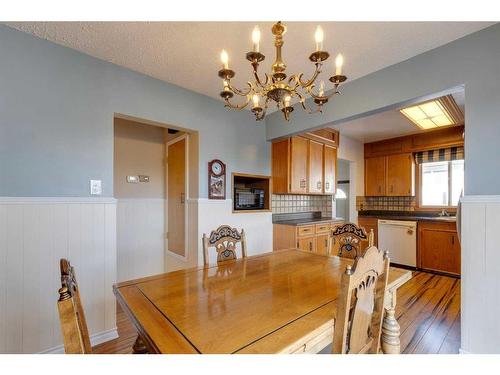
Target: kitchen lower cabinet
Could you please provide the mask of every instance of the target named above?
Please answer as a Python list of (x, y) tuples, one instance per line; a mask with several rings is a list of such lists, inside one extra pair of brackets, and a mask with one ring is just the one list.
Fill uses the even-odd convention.
[[(333, 220), (315, 224), (294, 225), (278, 224), (273, 224), (273, 251), (296, 248), (306, 251), (311, 251), (320, 254), (327, 255), (329, 250), (332, 229), (337, 225), (344, 222)], [(330, 254), (334, 255), (334, 251)]]
[[(378, 246), (378, 218), (358, 216), (358, 226), (362, 227), (366, 230), (367, 234), (368, 236), (370, 232), (372, 229), (374, 233), (374, 244), (377, 248)], [(364, 246), (367, 247), (368, 245), (368, 241), (363, 241), (365, 242)]]
[(306, 237), (304, 238), (299, 238), (297, 241), (297, 248), (301, 250), (307, 251), (316, 252), (316, 238), (314, 237)]
[(417, 260), (419, 268), (426, 270), (442, 272), (454, 275), (460, 275), (461, 263), (461, 249), (456, 229), (456, 224), (452, 222), (446, 223), (422, 221), (418, 225), (419, 238), (418, 239), (418, 249)]

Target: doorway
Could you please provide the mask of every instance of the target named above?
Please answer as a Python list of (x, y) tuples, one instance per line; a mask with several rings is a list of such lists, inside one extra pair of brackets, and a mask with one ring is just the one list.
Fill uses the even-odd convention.
[(349, 161), (342, 159), (338, 159), (337, 164), (337, 186), (335, 196), (336, 212), (336, 216), (342, 218), (349, 223), (350, 219), (350, 165)]
[(170, 254), (183, 260), (187, 260), (187, 228), (188, 224), (187, 219), (188, 216), (186, 199), (188, 195), (188, 142), (189, 138), (186, 133), (182, 133), (178, 134), (174, 133), (176, 135), (168, 141), (166, 145), (166, 211), (167, 215), (166, 228), (166, 242), (165, 247)]

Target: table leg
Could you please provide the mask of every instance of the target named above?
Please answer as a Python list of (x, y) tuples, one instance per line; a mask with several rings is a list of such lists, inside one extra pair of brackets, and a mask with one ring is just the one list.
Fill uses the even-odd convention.
[(383, 319), (382, 328), (381, 338), (382, 344), (382, 350), (384, 354), (400, 354), (400, 327), (395, 317), (395, 311), (393, 307), (385, 308), (385, 314)]
[(133, 354), (147, 354), (148, 352), (147, 348), (140, 336), (139, 334), (133, 346)]

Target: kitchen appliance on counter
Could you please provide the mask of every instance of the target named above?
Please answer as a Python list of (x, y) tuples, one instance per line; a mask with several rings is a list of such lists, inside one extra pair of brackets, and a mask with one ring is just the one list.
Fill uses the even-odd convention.
[(234, 205), (234, 210), (253, 210), (264, 209), (265, 205), (265, 193), (264, 189), (250, 188), (235, 188)]
[(378, 244), (379, 249), (389, 252), (389, 257), (391, 263), (413, 267), (416, 267), (417, 239), (417, 221), (386, 220), (378, 220)]

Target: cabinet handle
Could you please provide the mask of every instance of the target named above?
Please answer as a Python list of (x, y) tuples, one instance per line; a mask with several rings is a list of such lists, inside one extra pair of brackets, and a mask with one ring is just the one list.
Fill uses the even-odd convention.
[(325, 239), (325, 247), (328, 247), (328, 239)]
[(305, 188), (306, 187), (306, 183), (305, 179), (301, 179), (303, 180), (300, 180), (300, 186), (301, 188)]
[(309, 242), (309, 250), (312, 251), (312, 242)]
[(326, 190), (329, 190), (330, 183), (328, 182), (326, 182), (325, 185)]
[(454, 245), (454, 241), (455, 243), (454, 239), (454, 235), (452, 235), (451, 238), (452, 245)]
[(317, 189), (320, 190), (322, 185), (322, 183), (323, 182), (319, 181), (317, 183)]

